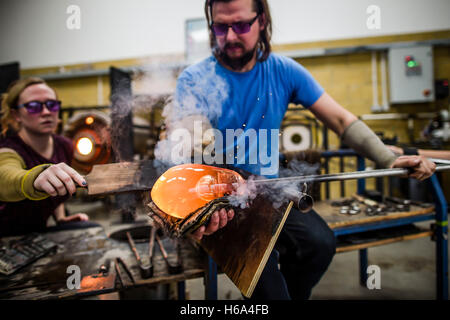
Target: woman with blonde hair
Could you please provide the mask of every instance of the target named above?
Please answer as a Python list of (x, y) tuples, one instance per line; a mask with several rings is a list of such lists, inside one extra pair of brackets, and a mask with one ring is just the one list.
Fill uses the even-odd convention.
[[(86, 185), (86, 181), (70, 166), (73, 156), (73, 146), (70, 140), (55, 133), (59, 120), (59, 112), (61, 105), (54, 90), (47, 85), (45, 81), (39, 78), (26, 78), (12, 84), (2, 98), (2, 114), (1, 118), (2, 130), (2, 138), (0, 142), (0, 181), (2, 186), (0, 190), (0, 236), (22, 234), (35, 231), (47, 231), (47, 220), (52, 215), (59, 226), (66, 225), (60, 229), (66, 229), (69, 223), (88, 221), (87, 215), (82, 213), (66, 217), (63, 202), (76, 192), (76, 186)], [(12, 133), (6, 136), (8, 128)]]

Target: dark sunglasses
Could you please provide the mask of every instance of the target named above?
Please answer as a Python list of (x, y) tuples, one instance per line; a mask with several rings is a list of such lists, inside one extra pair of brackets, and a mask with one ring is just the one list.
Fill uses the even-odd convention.
[(20, 105), (17, 106), (17, 109), (24, 107), (30, 115), (31, 114), (38, 114), (42, 112), (44, 104), (45, 104), (46, 108), (51, 112), (58, 112), (61, 108), (61, 101), (57, 100), (48, 100), (44, 102), (37, 101), (33, 101)]
[(237, 34), (244, 34), (249, 32), (253, 23), (257, 20), (257, 19), (259, 15), (258, 13), (253, 19), (247, 22), (237, 22), (230, 24), (213, 23), (211, 24), (211, 28), (213, 32), (216, 36), (223, 36), (227, 34), (229, 28), (231, 27), (233, 31)]

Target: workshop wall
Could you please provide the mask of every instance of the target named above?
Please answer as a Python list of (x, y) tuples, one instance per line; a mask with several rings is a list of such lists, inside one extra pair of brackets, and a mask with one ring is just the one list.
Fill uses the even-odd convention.
[[(357, 116), (372, 113), (371, 109), (373, 102), (371, 52), (344, 55), (330, 56), (321, 56), (309, 58), (300, 58), (296, 60), (308, 69), (330, 95), (338, 102)], [(406, 120), (385, 120), (379, 121), (374, 120), (365, 122), (376, 132), (382, 132), (387, 139), (397, 136), (400, 143), (406, 143), (410, 141), (408, 129)], [(388, 112), (397, 113), (408, 113), (413, 114), (421, 112), (430, 112), (449, 108), (448, 99), (432, 102), (391, 106)], [(435, 79), (450, 79), (450, 47), (446, 46), (433, 48), (434, 62), (434, 71)], [(394, 37), (380, 37), (376, 39), (366, 40), (378, 43), (385, 43), (401, 41), (416, 41), (439, 37), (449, 32), (440, 33), (420, 34), (407, 36), (408, 40)], [(357, 45), (361, 39), (354, 39), (341, 42), (308, 44), (304, 46), (291, 47), (283, 49), (297, 50), (304, 48), (325, 46), (330, 47), (346, 46)], [(414, 137), (418, 138), (429, 120), (414, 120)], [(329, 138), (329, 149), (337, 149), (340, 144), (338, 137), (330, 131)], [(345, 181), (346, 197), (356, 192), (356, 181)], [(378, 101), (382, 100), (381, 85), (380, 54), (377, 54), (378, 64)], [(331, 187), (331, 197), (335, 198), (340, 196), (339, 182), (332, 182)], [(345, 162), (345, 171), (352, 171), (356, 170), (356, 161), (348, 158)], [(339, 162), (337, 158), (330, 161), (330, 172), (339, 172)], [(443, 184), (450, 185), (450, 174), (443, 173)], [(367, 179), (367, 188), (374, 188), (375, 179)], [(367, 161), (366, 166), (373, 166), (373, 162)], [(450, 199), (450, 191), (446, 191), (446, 196)]]
[[(0, 64), (19, 60), (23, 68), (31, 68), (82, 63), (140, 57), (147, 55), (185, 53), (185, 20), (203, 17), (204, 0), (181, 0), (159, 1), (137, 0), (120, 1), (100, 0), (93, 1), (85, 0), (18, 0), (16, 1), (0, 1), (0, 38), (2, 42), (0, 53)], [(347, 39), (422, 32), (449, 29), (450, 25), (448, 15), (450, 4), (449, 0), (433, 0), (429, 1), (417, 0), (377, 0), (374, 4), (373, 0), (318, 0), (314, 1), (298, 0), (269, 0), (274, 23), (273, 34), (274, 43), (281, 44), (302, 43), (321, 40)], [(367, 23), (377, 11), (380, 23), (375, 27), (369, 27)]]

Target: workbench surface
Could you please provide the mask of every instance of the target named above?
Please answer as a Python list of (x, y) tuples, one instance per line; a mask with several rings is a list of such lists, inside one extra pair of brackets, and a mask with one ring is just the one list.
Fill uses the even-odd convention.
[[(83, 288), (84, 281), (80, 290), (68, 289), (67, 280), (72, 273), (67, 273), (67, 268), (71, 265), (79, 265), (82, 278), (92, 275), (98, 274), (100, 265), (109, 259), (113, 261), (116, 257), (121, 257), (128, 266), (135, 280), (135, 284), (131, 284), (131, 282), (121, 268), (121, 275), (125, 282), (126, 288), (180, 281), (203, 276), (207, 257), (201, 249), (195, 248), (193, 243), (189, 240), (181, 241), (181, 253), (183, 268), (183, 272), (179, 274), (169, 274), (165, 262), (157, 245), (155, 245), (153, 262), (154, 268), (154, 276), (145, 280), (141, 278), (135, 256), (130, 249), (128, 242), (110, 238), (105, 233), (103, 228), (97, 227), (88, 229), (68, 230), (41, 234), (46, 238), (58, 244), (57, 253), (51, 253), (9, 276), (0, 275), (0, 299), (53, 299), (74, 298), (117, 291), (124, 288), (117, 288), (114, 280), (111, 286), (99, 285), (87, 288)], [(136, 247), (143, 260), (148, 257), (148, 241), (136, 242)], [(163, 242), (170, 257), (176, 254), (174, 250), (170, 250), (170, 239), (164, 238)], [(3, 245), (14, 238), (2, 238)], [(112, 263), (109, 272), (115, 275), (114, 264)]]
[(355, 215), (343, 214), (340, 213), (340, 207), (330, 205), (334, 201), (344, 200), (342, 199), (338, 199), (336, 200), (327, 200), (319, 201), (314, 204), (313, 208), (327, 223), (331, 229), (367, 224), (410, 217), (428, 214), (429, 213), (434, 212), (435, 208), (431, 205), (426, 208), (420, 207), (422, 206), (410, 205), (409, 211), (401, 212), (387, 212), (386, 215), (381, 215), (367, 216), (364, 211), (366, 209), (366, 205), (360, 203), (361, 212)]

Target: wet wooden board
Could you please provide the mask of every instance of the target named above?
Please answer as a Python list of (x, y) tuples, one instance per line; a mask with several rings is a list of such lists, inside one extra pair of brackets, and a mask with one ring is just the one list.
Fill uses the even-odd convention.
[[(313, 208), (327, 223), (331, 229), (343, 227), (347, 227), (356, 225), (367, 224), (384, 221), (394, 220), (409, 217), (422, 215), (430, 213), (434, 211), (434, 206), (423, 208), (419, 206), (411, 205), (409, 211), (401, 212), (389, 212), (385, 215), (367, 216), (364, 212), (366, 206), (363, 204), (359, 204), (361, 211), (360, 213), (355, 215), (341, 214), (340, 212), (340, 207), (331, 205), (331, 202), (336, 200), (326, 200), (322, 201), (319, 201), (314, 204)], [(343, 199), (336, 199), (341, 200)]]
[(92, 170), (89, 174), (85, 176), (87, 183), (88, 195), (98, 195), (137, 191), (150, 190), (158, 178), (159, 176), (158, 171), (154, 166), (152, 160), (141, 160), (143, 161), (114, 163), (99, 165), (94, 165)]
[(256, 285), (277, 240), (286, 219), (292, 207), (293, 201), (276, 210), (267, 199), (258, 196), (253, 202), (250, 208), (239, 211), (235, 210), (235, 217), (228, 223), (226, 227), (219, 230), (213, 234), (202, 238), (200, 244), (218, 265), (221, 269), (233, 282), (245, 297), (251, 297)]

